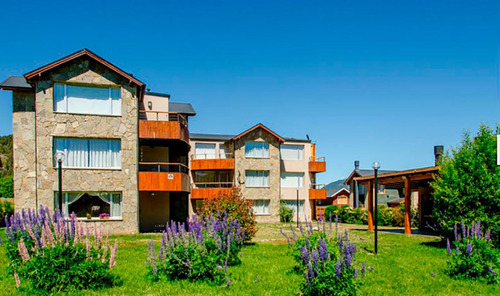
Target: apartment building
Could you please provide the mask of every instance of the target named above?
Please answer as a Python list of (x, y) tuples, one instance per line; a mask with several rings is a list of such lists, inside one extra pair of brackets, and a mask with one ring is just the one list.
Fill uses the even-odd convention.
[[(101, 224), (105, 230), (115, 233), (135, 233), (161, 230), (168, 220), (183, 221), (194, 212), (201, 201), (235, 185), (240, 186), (247, 198), (255, 200), (255, 210), (261, 221), (277, 221), (280, 199), (292, 205), (298, 193), (300, 202), (299, 212), (305, 217), (312, 217), (316, 199), (326, 198), (326, 190), (318, 188), (315, 181), (316, 173), (326, 170), (324, 159), (316, 159), (314, 145), (310, 141), (283, 138), (261, 124), (235, 136), (189, 134), (188, 120), (196, 114), (191, 104), (171, 102), (168, 94), (148, 92), (144, 83), (87, 49), (84, 49), (32, 71), (21, 77), (10, 76), (0, 84), (0, 89), (12, 91), (13, 106), (14, 193), (16, 210), (46, 206), (52, 209), (61, 209), (66, 213), (76, 213), (79, 218), (91, 225)], [(55, 155), (62, 151), (63, 195), (59, 199), (57, 162)]]

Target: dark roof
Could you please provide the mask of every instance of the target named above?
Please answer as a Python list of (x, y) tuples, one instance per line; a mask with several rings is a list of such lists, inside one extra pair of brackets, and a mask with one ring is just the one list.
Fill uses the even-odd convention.
[(300, 142), (311, 143), (311, 140), (305, 139), (300, 139), (292, 138), (284, 137), (285, 141), (286, 141)]
[(177, 112), (183, 114), (191, 115), (192, 116), (196, 115), (196, 113), (194, 109), (190, 103), (183, 103), (169, 102), (169, 111), (172, 112)]
[(212, 134), (194, 133), (190, 133), (190, 139), (201, 140), (210, 140), (227, 141), (233, 138), (235, 136), (233, 135)]
[(250, 133), (255, 130), (260, 129), (258, 128), (262, 129), (273, 136), (277, 138), (280, 143), (285, 142), (285, 139), (261, 123), (258, 123), (258, 124), (250, 128), (245, 131), (234, 137), (233, 136), (233, 140), (237, 140), (242, 137)]
[(23, 77), (17, 76), (9, 76), (9, 77), (4, 80), (4, 81), (0, 83), (0, 88), (3, 89), (7, 90), (20, 89), (24, 89), (29, 90), (27, 89), (32, 89), (32, 86), (25, 81), (27, 80)]
[[(355, 170), (358, 172), (359, 176), (363, 177), (368, 176), (372, 176), (374, 175), (374, 171), (372, 168), (371, 170), (367, 169), (357, 169), (359, 170)], [(392, 170), (378, 170), (378, 173), (379, 175), (388, 173), (395, 172)]]
[(170, 98), (170, 94), (163, 93), (153, 92), (148, 91), (144, 93), (147, 95), (156, 96), (157, 96)]

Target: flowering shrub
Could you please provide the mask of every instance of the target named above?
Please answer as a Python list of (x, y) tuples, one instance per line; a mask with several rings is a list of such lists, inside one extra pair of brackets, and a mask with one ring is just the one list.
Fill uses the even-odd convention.
[(150, 241), (148, 248), (148, 268), (153, 279), (157, 280), (164, 276), (171, 280), (177, 279), (204, 280), (220, 283), (226, 278), (227, 266), (241, 263), (238, 255), (244, 240), (244, 232), (237, 220), (230, 219), (223, 213), (222, 218), (206, 217), (194, 217), (186, 222), (188, 224), (171, 222), (163, 233), (158, 256), (156, 253), (153, 240)]
[(92, 237), (87, 226), (84, 231), (82, 223), (77, 221), (75, 215), (71, 215), (69, 219), (57, 211), (51, 216), (48, 208), (41, 207), (39, 212), (30, 209), (17, 213), (6, 220), (6, 231), (7, 238), (5, 242), (7, 258), (11, 261), (8, 265), (8, 271), (14, 275), (18, 288), (21, 283), (21, 279), (27, 279), (32, 288), (53, 292), (60, 291), (68, 291), (84, 289), (94, 289), (113, 285), (117, 278), (110, 272), (116, 263), (117, 241), (115, 241), (114, 246), (109, 245), (107, 236), (103, 242), (102, 230), (97, 226)]
[[(314, 231), (312, 222), (306, 223), (305, 229), (300, 223), (300, 230), (301, 234), (299, 237), (291, 224), (290, 227), (292, 233), (292, 237), (281, 231), (286, 238), (291, 248), (292, 255), (297, 264), (296, 270), (304, 274), (304, 280), (301, 284), (300, 288), (303, 295), (355, 295), (359, 287), (360, 283), (359, 278), (363, 277), (365, 273), (365, 265), (363, 261), (359, 270), (356, 266), (356, 245), (348, 241), (348, 235), (346, 230), (345, 235), (340, 234), (336, 240), (331, 237), (333, 233), (331, 219), (328, 228), (328, 233), (326, 230), (326, 222), (318, 220), (317, 231)], [(338, 223), (336, 223), (336, 233), (338, 230)]]
[(12, 202), (6, 201), (1, 201), (0, 199), (0, 227), (5, 226), (4, 222), (6, 217), (7, 218), (10, 217), (14, 212), (14, 206)]
[(491, 232), (489, 229), (486, 233), (482, 232), (480, 221), (476, 223), (472, 223), (471, 227), (465, 226), (464, 222), (461, 223), (461, 233), (458, 233), (458, 228), (456, 223), (454, 227), (454, 237), (453, 246), (447, 238), (447, 251), (449, 256), (447, 272), (451, 276), (457, 278), (468, 278), (477, 279), (482, 278), (491, 283), (499, 283), (499, 278), (498, 274), (500, 271), (500, 251), (494, 247), (491, 238)]
[(227, 194), (223, 193), (216, 197), (203, 200), (203, 204), (199, 214), (204, 217), (221, 217), (219, 213), (226, 213), (228, 219), (232, 219), (238, 221), (245, 235), (244, 239), (247, 243), (254, 237), (257, 231), (255, 216), (253, 210), (253, 202), (245, 199), (242, 195), (240, 188), (236, 187), (233, 187), (231, 193)]

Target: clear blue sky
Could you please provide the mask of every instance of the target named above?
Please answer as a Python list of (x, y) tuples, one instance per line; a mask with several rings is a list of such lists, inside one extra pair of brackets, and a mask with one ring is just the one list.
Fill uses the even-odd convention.
[[(325, 183), (344, 177), (352, 170), (354, 160), (360, 160), (362, 167), (369, 168), (374, 160), (380, 161), (383, 169), (403, 169), (433, 165), (433, 145), (441, 144), (448, 148), (458, 144), (464, 130), (476, 131), (481, 122), (492, 125), (500, 121), (500, 103), (498, 92), (500, 14), (499, 1), (189, 1), (151, 1), (105, 3), (90, 1), (72, 3), (45, 1), (5, 1), (0, 7), (1, 40), (0, 53), (0, 79), (13, 75), (20, 75), (83, 48), (88, 48), (144, 81), (152, 91), (171, 93), (173, 101), (191, 102), (199, 114), (190, 123), (191, 132), (236, 134), (260, 121), (283, 136), (304, 138), (307, 133), (318, 145), (318, 154), (327, 157), (327, 172), (319, 175), (318, 182)], [(11, 134), (11, 92), (0, 91), (0, 135)]]

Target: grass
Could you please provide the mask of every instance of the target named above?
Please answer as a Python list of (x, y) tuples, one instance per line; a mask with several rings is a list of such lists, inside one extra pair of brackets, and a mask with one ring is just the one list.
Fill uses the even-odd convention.
[[(146, 279), (145, 261), (146, 257), (146, 246), (152, 236), (157, 241), (161, 236), (149, 234), (128, 236), (117, 236), (120, 243), (117, 259), (117, 265), (113, 271), (122, 279), (122, 284), (113, 288), (96, 291), (82, 291), (80, 295), (297, 295), (302, 277), (292, 271), (293, 261), (287, 254), (287, 246), (283, 238), (279, 233), (280, 224), (261, 225), (253, 244), (245, 246), (242, 251), (242, 265), (229, 268), (230, 287), (216, 286), (201, 282), (174, 281), (152, 282)], [(447, 255), (445, 249), (439, 246), (439, 238), (424, 236), (406, 236), (398, 234), (379, 233), (379, 255), (373, 255), (373, 234), (363, 230), (356, 230), (353, 226), (342, 225), (349, 229), (350, 238), (358, 245), (358, 262), (365, 261), (368, 266), (373, 266), (373, 272), (368, 272), (359, 295), (500, 295), (499, 285), (489, 285), (473, 281), (461, 281), (450, 279), (445, 273)], [(8, 263), (3, 250), (0, 246), (0, 283), (2, 287), (0, 294), (4, 295), (23, 294), (32, 294), (22, 289), (17, 290), (12, 276), (6, 273), (5, 267)], [(3, 240), (5, 236), (2, 229), (1, 234)]]

